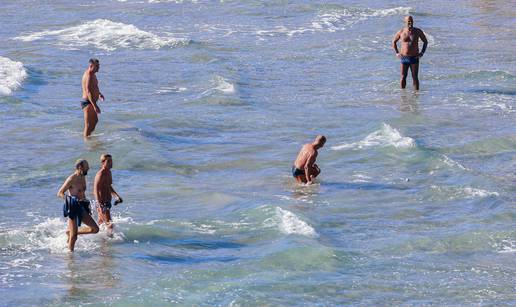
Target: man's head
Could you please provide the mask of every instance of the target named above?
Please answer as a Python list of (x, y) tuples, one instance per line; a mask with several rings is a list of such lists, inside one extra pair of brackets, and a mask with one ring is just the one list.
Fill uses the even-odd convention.
[(81, 175), (86, 176), (88, 172), (89, 168), (89, 164), (88, 164), (87, 160), (83, 159), (78, 159), (75, 164), (75, 168)]
[(409, 15), (404, 18), (404, 22), (407, 28), (411, 29), (412, 27), (413, 29), (413, 22), (414, 24), (413, 17)]
[(98, 72), (100, 67), (100, 65), (99, 60), (95, 58), (91, 58), (89, 61), (89, 70), (94, 73)]
[(112, 160), (112, 156), (109, 154), (106, 153), (101, 155), (100, 160), (103, 168), (111, 169), (113, 164)]
[(317, 149), (322, 148), (324, 145), (326, 141), (326, 137), (323, 135), (318, 135), (315, 139), (313, 144), (316, 148)]

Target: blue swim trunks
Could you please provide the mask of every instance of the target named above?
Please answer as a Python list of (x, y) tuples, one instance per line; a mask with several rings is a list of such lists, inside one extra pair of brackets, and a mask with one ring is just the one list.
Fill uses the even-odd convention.
[(412, 64), (418, 64), (419, 62), (419, 57), (417, 56), (401, 56), (400, 61), (401, 59), (401, 64), (409, 65)]
[(91, 215), (90, 202), (87, 200), (78, 200), (76, 197), (67, 195), (65, 198), (65, 202), (63, 206), (63, 213), (64, 217), (67, 217), (73, 220), (77, 220), (78, 226), (80, 226), (83, 213)]
[(305, 175), (305, 174), (304, 170), (296, 168), (295, 166), (292, 166), (292, 173), (293, 177), (297, 177), (300, 176)]

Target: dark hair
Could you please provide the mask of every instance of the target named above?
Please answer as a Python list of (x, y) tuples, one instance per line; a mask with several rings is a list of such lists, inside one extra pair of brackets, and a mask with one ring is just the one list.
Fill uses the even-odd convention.
[(91, 58), (89, 61), (89, 65), (90, 64), (98, 65), (99, 64), (99, 60), (95, 58)]
[(109, 154), (105, 153), (106, 154), (102, 154), (100, 158), (101, 162), (103, 162), (107, 160), (107, 158), (111, 158), (113, 157)]

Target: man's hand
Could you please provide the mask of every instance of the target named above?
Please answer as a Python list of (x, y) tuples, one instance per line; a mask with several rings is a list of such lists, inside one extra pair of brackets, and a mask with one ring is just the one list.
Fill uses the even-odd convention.
[(103, 102), (105, 99), (105, 98), (102, 93), (99, 93), (99, 97)]
[(423, 57), (424, 53), (419, 53), (418, 57), (420, 58)]
[(120, 197), (119, 197), (115, 200), (114, 205), (118, 205), (119, 203), (123, 203), (123, 199)]
[(101, 112), (100, 108), (98, 106), (94, 105), (94, 109), (97, 114), (100, 114)]
[(396, 57), (399, 58), (401, 57), (400, 53), (396, 53)]

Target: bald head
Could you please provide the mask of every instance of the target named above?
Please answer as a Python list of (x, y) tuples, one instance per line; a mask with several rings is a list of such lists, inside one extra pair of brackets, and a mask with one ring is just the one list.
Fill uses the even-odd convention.
[(413, 26), (414, 20), (413, 22), (413, 17), (409, 15), (404, 17), (404, 22), (405, 24), (408, 28), (412, 28)]
[(315, 139), (313, 144), (318, 148), (322, 148), (324, 145), (326, 141), (326, 137), (323, 135), (318, 135)]

